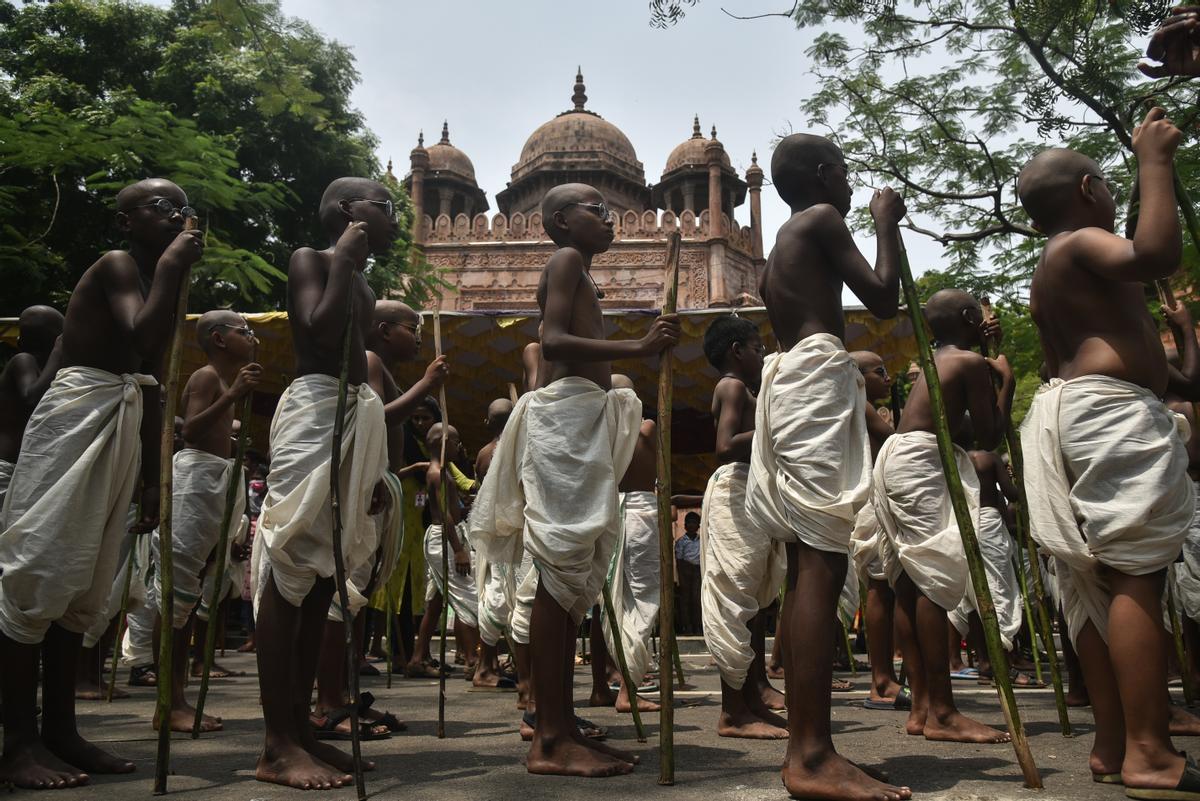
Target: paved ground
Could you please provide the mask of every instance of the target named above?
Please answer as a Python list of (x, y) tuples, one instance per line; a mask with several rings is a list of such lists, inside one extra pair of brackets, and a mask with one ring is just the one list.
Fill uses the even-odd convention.
[[(677, 693), (682, 705), (676, 712), (676, 786), (658, 787), (657, 716), (649, 716), (650, 744), (637, 745), (630, 718), (611, 709), (579, 710), (611, 730), (610, 741), (638, 752), (643, 762), (631, 776), (596, 781), (528, 776), (520, 762), (525, 750), (516, 733), (515, 696), (470, 693), (460, 676), (448, 681), (447, 739), (436, 739), (437, 682), (398, 679), (388, 691), (382, 679), (365, 679), (362, 686), (376, 694), (379, 708), (390, 709), (409, 724), (409, 732), (363, 746), (366, 754), (378, 762), (378, 770), (367, 775), (368, 792), (377, 799), (504, 801), (550, 799), (704, 799), (708, 801), (743, 801), (786, 798), (778, 776), (784, 744), (723, 739), (714, 733), (719, 697), (718, 677), (706, 654), (684, 654), (687, 677), (696, 689)], [(1012, 799), (1123, 799), (1122, 789), (1092, 784), (1086, 762), (1093, 727), (1089, 710), (1071, 710), (1076, 737), (1064, 740), (1058, 729), (1051, 692), (1034, 690), (1020, 693), (1021, 710), (1045, 784), (1044, 792), (1024, 790), (1011, 745), (978, 746), (931, 743), (903, 734), (903, 713), (864, 711), (861, 693), (835, 694), (833, 729), (838, 750), (863, 763), (880, 767), (925, 799), (977, 801)], [(253, 781), (252, 770), (261, 740), (253, 657), (230, 653), (224, 664), (247, 672), (247, 677), (214, 682), (208, 710), (225, 718), (226, 731), (195, 741), (179, 734), (173, 743), (171, 795), (182, 800), (245, 801), (294, 798), (298, 792)], [(66, 792), (66, 798), (111, 800), (150, 797), (156, 740), (149, 724), (154, 691), (133, 688), (133, 698), (111, 704), (79, 703), (80, 722), (87, 734), (137, 763), (137, 772), (128, 777), (99, 777), (91, 787)], [(962, 709), (994, 725), (1003, 725), (994, 691), (972, 684), (955, 684)], [(576, 702), (586, 703), (585, 667), (577, 672)], [(353, 799), (353, 788), (328, 792), (330, 799)], [(1192, 751), (1200, 745), (1185, 738), (1179, 745)]]

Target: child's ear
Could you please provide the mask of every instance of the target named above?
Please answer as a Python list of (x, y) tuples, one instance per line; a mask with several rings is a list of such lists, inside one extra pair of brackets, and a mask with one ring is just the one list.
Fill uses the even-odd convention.
[(348, 220), (353, 220), (353, 216), (350, 210), (349, 204), (349, 200), (343, 199), (338, 202), (338, 207), (344, 217)]
[(1084, 175), (1081, 179), (1080, 190), (1085, 202), (1091, 204), (1097, 202), (1092, 188), (1092, 175)]
[(128, 213), (124, 212), (117, 212), (115, 218), (116, 225), (119, 231), (123, 233), (128, 233), (130, 226), (130, 219)]

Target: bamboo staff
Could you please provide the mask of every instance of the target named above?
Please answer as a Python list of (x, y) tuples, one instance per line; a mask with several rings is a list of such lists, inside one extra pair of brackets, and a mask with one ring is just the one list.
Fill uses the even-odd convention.
[[(173, 568), (172, 535), (174, 424), (178, 401), (178, 380), (182, 356), (182, 341), (191, 276), (185, 274), (179, 288), (163, 388), (165, 397), (160, 444), (159, 548), (160, 554), (158, 603), (160, 615), (159, 669), (157, 673), (157, 714), (159, 725), (153, 794), (158, 795), (166, 794), (170, 755), (170, 719), (173, 666)], [(185, 218), (184, 231), (196, 230), (196, 217)]]
[[(1051, 622), (1046, 608), (1044, 584), (1036, 547), (1033, 539), (1023, 475), (1023, 452), (1019, 437), (1009, 425), (1005, 433), (1013, 482), (1018, 494), (1018, 536), (1027, 553), (1033, 587), (1031, 606), (1035, 607), (1038, 633), (1046, 650), (1061, 731), (1065, 738), (1073, 735)], [(985, 298), (980, 301), (985, 319), (994, 319), (991, 303)], [(989, 355), (999, 350), (995, 342), (986, 342), (985, 346)], [(1036, 667), (1039, 659), (1036, 637), (1032, 643)]]
[(1173, 565), (1167, 576), (1168, 605), (1169, 616), (1176, 655), (1179, 662), (1185, 700), (1188, 706), (1193, 706), (1196, 696), (1191, 672), (1188, 666), (1188, 659), (1179, 618), (1174, 587), (1175, 571)]
[(682, 664), (680, 653), (677, 641), (673, 638), (672, 642), (674, 647), (672, 651), (673, 663), (676, 675), (677, 684), (679, 689), (683, 689), (687, 686)]
[(637, 686), (629, 671), (628, 664), (625, 656), (620, 622), (616, 616), (612, 599), (611, 584), (617, 560), (614, 555), (603, 589), (604, 612), (608, 619), (613, 641), (613, 650), (629, 700), (638, 743), (645, 743), (647, 738), (638, 707)]
[(345, 417), (348, 399), (349, 369), (355, 317), (353, 282), (348, 294), (345, 328), (343, 332), (337, 401), (332, 437), (330, 485), (333, 524), (332, 538), (337, 596), (343, 621), (345, 654), (349, 687), (353, 712), (349, 718), (355, 781), (359, 801), (366, 801), (366, 791), (362, 763), (358, 708), (359, 691), (358, 668), (354, 645), (354, 624), (350, 609), (347, 577), (342, 546), (343, 524), (341, 510), (341, 453), (344, 435)]
[[(660, 657), (675, 652), (673, 575), (674, 571), (674, 545), (671, 522), (671, 427), (673, 392), (672, 348), (665, 348), (660, 355), (658, 391), (657, 460), (657, 476), (656, 481), (660, 538), (660, 561), (661, 573), (659, 630), (661, 640)], [(669, 669), (660, 668), (660, 748), (661, 752), (660, 785), (674, 785), (673, 714), (673, 691)], [(675, 314), (677, 302), (679, 257), (681, 236), (673, 232), (668, 240), (665, 274), (665, 291), (662, 314)]]
[[(199, 738), (204, 708), (215, 654), (218, 614), (225, 584), (229, 546), (229, 530), (233, 520), (233, 511), (237, 500), (239, 487), (244, 480), (242, 466), (246, 449), (252, 393), (247, 391), (239, 404), (238, 417), (240, 425), (226, 490), (224, 507), (214, 569), (214, 588), (209, 602), (210, 622), (206, 629), (203, 667), (192, 731), (192, 739)], [(252, 347), (250, 362), (256, 362), (256, 342)]]
[(1041, 666), (1040, 652), (1033, 608), (1031, 602), (1024, 566), (1023, 551), (1019, 550), (1016, 557), (1012, 562), (1017, 576), (1021, 594), (1027, 632), (1031, 644), (1032, 656), (1035, 668), (1035, 673), (1038, 683), (1044, 683), (1043, 674)]
[(1002, 644), (994, 606), (983, 562), (956, 462), (954, 446), (948, 425), (941, 387), (920, 300), (912, 276), (906, 251), (897, 231), (900, 255), (900, 280), (917, 342), (919, 360), (926, 380), (932, 414), (935, 421), (938, 449), (950, 497), (966, 555), (972, 584), (976, 593), (977, 609), (982, 622), (989, 656), (1002, 709), (1026, 786), (1038, 790), (1043, 786), (1021, 722), (1012, 687), (1008, 659)]
[[(452, 525), (448, 515), (448, 494), (447, 483), (451, 478), (445, 462), (446, 454), (447, 428), (449, 424), (444, 382), (439, 389), (439, 400), (442, 416), (442, 433), (440, 447), (440, 472), (439, 505), (442, 523), (442, 609), (440, 623), (439, 690), (437, 739), (445, 739), (446, 667), (446, 657), (448, 616), (450, 600), (449, 583), (449, 547), (448, 526)], [(435, 351), (435, 357), (441, 357), (443, 353), (440, 320), (440, 308), (435, 305), (433, 312)]]
[[(128, 556), (128, 561), (123, 586), (121, 606), (113, 651), (112, 661), (106, 699), (108, 703), (112, 703), (114, 696), (121, 645), (127, 624), (128, 604), (131, 589), (137, 538), (141, 535), (130, 531), (130, 548)], [(141, 519), (141, 508), (139, 502), (137, 518)]]
[[(392, 689), (393, 673), (393, 649), (395, 640), (394, 633), (394, 601), (391, 594), (385, 585), (384, 589), (385, 597), (385, 630), (387, 646), (385, 651), (387, 667), (386, 680), (386, 689)], [(403, 514), (402, 510), (397, 510), (397, 514)]]
[(838, 617), (843, 636), (844, 646), (846, 651), (849, 667), (853, 677), (857, 677), (858, 673), (856, 661), (852, 648), (848, 629), (839, 612)]

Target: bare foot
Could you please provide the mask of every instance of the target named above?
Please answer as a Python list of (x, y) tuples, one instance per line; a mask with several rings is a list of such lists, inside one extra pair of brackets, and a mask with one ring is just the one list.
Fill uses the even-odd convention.
[[(99, 701), (107, 699), (107, 687), (94, 684), (89, 681), (77, 683), (75, 689), (75, 696), (76, 700)], [(114, 692), (114, 698), (122, 697), (128, 697), (127, 694)]]
[(284, 751), (273, 753), (265, 752), (260, 756), (256, 769), (256, 779), (260, 781), (279, 784), (305, 790), (315, 789), (326, 790), (349, 785), (355, 781), (353, 777), (319, 760), (297, 745)]
[(884, 686), (872, 685), (869, 697), (871, 701), (894, 701), (899, 695), (903, 688), (897, 683), (888, 681)]
[(589, 738), (577, 729), (575, 739), (584, 745), (600, 753), (633, 765), (640, 764), (640, 757), (630, 752), (615, 748), (594, 738)]
[[(186, 703), (183, 707), (173, 708), (170, 712), (169, 722), (170, 730), (175, 732), (192, 733), (196, 710)], [(221, 718), (208, 715), (202, 715), (200, 732), (215, 732), (223, 729), (223, 723)], [(154, 730), (159, 730), (159, 717), (156, 709), (152, 722)]]
[[(214, 661), (209, 674), (210, 679), (220, 679), (234, 677), (239, 677), (245, 674), (240, 671), (235, 671), (225, 668)], [(203, 662), (194, 662), (191, 667), (190, 674), (192, 678), (202, 678), (203, 672)]]
[(774, 679), (781, 680), (785, 678), (784, 668), (780, 665), (768, 665), (766, 671), (769, 678)]
[(769, 710), (781, 711), (786, 709), (786, 698), (784, 694), (770, 685), (765, 683), (760, 689), (760, 695), (763, 703)]
[(1200, 718), (1183, 708), (1172, 703), (1169, 707), (1169, 733), (1173, 736), (1200, 736)]
[(72, 766), (88, 774), (124, 774), (134, 772), (136, 766), (132, 762), (118, 758), (83, 739), (76, 731), (60, 736), (43, 730), (42, 740), (45, 747), (50, 753)]
[(1065, 697), (1067, 707), (1085, 707), (1090, 706), (1090, 699), (1086, 691), (1069, 690)]
[(927, 740), (986, 744), (1005, 743), (1012, 741), (1009, 733), (990, 727), (956, 712), (941, 721), (930, 715), (927, 719), (924, 728), (924, 735)]
[(87, 773), (58, 769), (50, 763), (56, 760), (46, 759), (51, 755), (42, 753), (39, 747), (30, 745), (25, 747), (9, 747), (0, 763), (0, 785), (9, 784), (22, 789), (61, 789), (88, 784), (89, 778)]
[[(321, 763), (330, 766), (343, 773), (354, 773), (354, 767), (353, 754), (346, 753), (328, 743), (304, 736), (302, 744), (303, 749)], [(374, 771), (376, 767), (375, 763), (363, 758), (362, 767), (364, 772)], [(349, 723), (347, 719), (345, 731), (349, 733)]]
[(778, 740), (787, 739), (789, 735), (786, 726), (773, 725), (767, 721), (747, 711), (736, 716), (722, 710), (718, 720), (717, 733), (723, 737), (768, 740)]
[(538, 738), (531, 743), (526, 762), (528, 772), (535, 774), (589, 777), (605, 777), (632, 773), (634, 764), (607, 755), (582, 743), (571, 737), (551, 742), (546, 738)]
[[(622, 690), (617, 696), (615, 704), (615, 710), (619, 713), (631, 713), (632, 709), (627, 693)], [(639, 712), (656, 712), (661, 711), (661, 705), (644, 697), (639, 695), (637, 698)]]
[(591, 707), (611, 707), (615, 704), (617, 697), (608, 686), (601, 688), (594, 688), (587, 704)]
[(920, 736), (924, 734), (926, 724), (927, 714), (925, 710), (919, 710), (914, 707), (910, 712), (905, 725), (906, 733), (911, 736)]
[(911, 789), (883, 783), (871, 778), (859, 768), (835, 753), (829, 753), (819, 761), (805, 764), (800, 759), (788, 760), (781, 772), (782, 780), (790, 795), (798, 798), (827, 799), (839, 801), (901, 801), (912, 797)]

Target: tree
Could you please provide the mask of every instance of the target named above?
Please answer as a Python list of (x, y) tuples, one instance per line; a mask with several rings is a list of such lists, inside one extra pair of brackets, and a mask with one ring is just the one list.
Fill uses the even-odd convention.
[[(273, 0), (177, 0), (168, 8), (111, 0), (14, 3), (0, 0), (0, 175), (0, 279), (11, 288), (0, 301), (0, 314), (12, 315), (30, 302), (63, 301), (84, 269), (104, 250), (121, 246), (111, 221), (111, 202), (119, 186), (147, 175), (167, 176), (185, 188), (208, 233), (208, 248), (191, 295), (192, 310), (236, 304), (253, 309), (279, 308), (284, 300), (283, 279), (292, 249), (325, 242), (316, 217), (316, 201), (329, 181), (341, 175), (380, 175), (373, 153), (376, 141), (348, 100), (358, 78), (352, 54), (342, 45), (325, 40), (305, 23), (283, 16)], [(377, 274), (412, 274), (418, 290), (431, 282), (426, 266), (409, 264), (408, 239), (401, 239)], [(408, 208), (402, 189), (393, 185), (401, 208)]]

